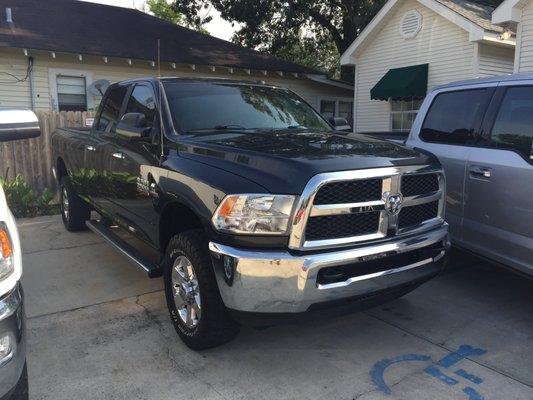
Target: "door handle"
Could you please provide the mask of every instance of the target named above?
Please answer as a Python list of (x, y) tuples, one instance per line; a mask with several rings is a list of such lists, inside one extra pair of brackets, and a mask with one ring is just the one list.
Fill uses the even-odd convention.
[(492, 169), (488, 167), (481, 166), (475, 165), (473, 165), (469, 167), (469, 173), (472, 178), (482, 179), (485, 180), (490, 180), (490, 179), (492, 175)]
[(112, 152), (112, 156), (115, 158), (120, 159), (125, 159), (125, 157), (124, 153), (120, 152), (115, 152), (113, 154)]
[(87, 145), (86, 147), (85, 145), (85, 149), (88, 151), (92, 151), (92, 152), (96, 151), (96, 147), (91, 145)]

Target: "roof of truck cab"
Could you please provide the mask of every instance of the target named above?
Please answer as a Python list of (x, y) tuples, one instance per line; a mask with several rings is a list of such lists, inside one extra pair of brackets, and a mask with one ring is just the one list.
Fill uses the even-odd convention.
[(518, 74), (513, 74), (482, 78), (477, 78), (453, 82), (435, 87), (433, 91), (447, 88), (451, 88), (463, 86), (478, 85), (488, 84), (495, 83), (512, 81), (533, 80), (533, 73), (522, 73)]
[(263, 81), (247, 80), (240, 80), (228, 78), (212, 77), (176, 77), (172, 76), (168, 77), (161, 77), (148, 76), (144, 77), (133, 78), (116, 83), (118, 84), (129, 84), (137, 82), (155, 82), (159, 81), (168, 82), (186, 82), (193, 83), (191, 82), (203, 83), (207, 82), (212, 83), (221, 83), (241, 85), (254, 85), (270, 87), (278, 87), (275, 85), (270, 84)]

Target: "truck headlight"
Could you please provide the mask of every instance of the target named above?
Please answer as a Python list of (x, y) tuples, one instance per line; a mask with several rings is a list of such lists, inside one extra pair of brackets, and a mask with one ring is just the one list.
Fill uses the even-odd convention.
[(0, 222), (0, 280), (11, 274), (14, 270), (14, 259), (13, 248), (9, 232), (5, 223)]
[(268, 235), (276, 234), (281, 235), (287, 232), (295, 198), (294, 196), (286, 195), (256, 194), (227, 195), (213, 214), (212, 223), (216, 230), (224, 232), (242, 234), (264, 234)]

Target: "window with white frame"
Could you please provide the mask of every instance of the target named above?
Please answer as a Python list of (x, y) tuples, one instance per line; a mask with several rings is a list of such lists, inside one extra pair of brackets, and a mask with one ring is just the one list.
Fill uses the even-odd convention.
[(56, 78), (58, 107), (59, 111), (87, 111), (87, 106), (86, 79), (82, 76), (75, 76), (57, 75)]
[(319, 103), (319, 110), (321, 115), (328, 119), (332, 117), (342, 117), (346, 119), (351, 126), (353, 126), (353, 101), (350, 99), (321, 99)]
[(411, 128), (413, 123), (422, 103), (423, 99), (398, 100), (394, 100), (390, 99), (391, 109), (391, 131), (409, 131)]

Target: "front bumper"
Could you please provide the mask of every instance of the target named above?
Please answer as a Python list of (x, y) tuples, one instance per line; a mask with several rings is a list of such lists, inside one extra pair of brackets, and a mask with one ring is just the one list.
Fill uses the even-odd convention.
[[(212, 242), (209, 245), (215, 268), (215, 273), (222, 299), (229, 309), (237, 311), (255, 313), (296, 313), (305, 312), (313, 305), (380, 292), (414, 282), (421, 281), (441, 271), (446, 250), (449, 246), (448, 225), (445, 223), (439, 227), (427, 232), (378, 244), (369, 245), (356, 248), (310, 254), (296, 255), (281, 251), (266, 251), (244, 250)], [(318, 283), (319, 271), (325, 268), (340, 266), (355, 269), (362, 263), (389, 257), (422, 249), (439, 244), (443, 245), (435, 256), (404, 265), (396, 265), (387, 269), (380, 268), (379, 271), (361, 274), (356, 273), (346, 279), (331, 283)]]
[(15, 388), (21, 377), (26, 360), (25, 314), (23, 304), (23, 292), (20, 283), (17, 283), (16, 287), (10, 292), (0, 299), (0, 339), (9, 336), (11, 343), (11, 351), (0, 359), (0, 398), (6, 398)]

